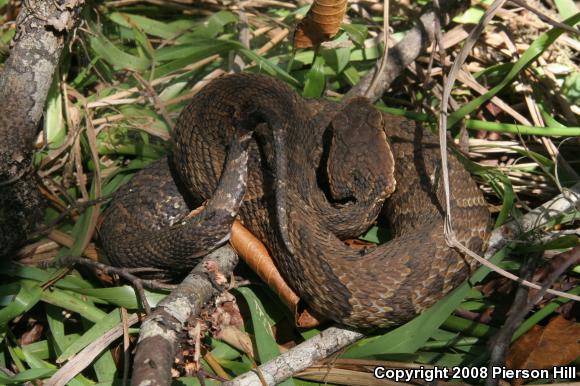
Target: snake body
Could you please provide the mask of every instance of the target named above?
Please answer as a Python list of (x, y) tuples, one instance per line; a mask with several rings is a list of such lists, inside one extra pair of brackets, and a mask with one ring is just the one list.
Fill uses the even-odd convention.
[[(476, 262), (447, 246), (444, 237), (444, 201), (439, 152), (436, 137), (424, 132), (413, 121), (379, 112), (364, 97), (338, 103), (321, 100), (306, 100), (282, 82), (261, 75), (237, 74), (214, 80), (196, 95), (180, 116), (173, 134), (173, 149), (171, 163), (187, 191), (204, 199), (214, 199), (216, 193), (245, 190), (238, 215), (246, 227), (266, 244), (283, 276), (313, 311), (341, 323), (359, 328), (392, 326), (404, 323), (433, 304), (466, 278)], [(489, 231), (489, 213), (482, 195), (468, 173), (454, 156), (450, 156), (451, 213), (457, 239), (476, 253), (482, 253)], [(393, 234), (392, 240), (376, 247), (353, 249), (340, 240), (358, 236), (374, 222), (380, 214), (386, 220)], [(107, 252), (119, 257), (115, 263), (126, 266), (116, 242), (127, 238), (127, 234), (109, 231), (120, 220), (108, 214), (105, 221), (111, 221), (102, 231), (108, 241)], [(226, 159), (235, 159), (234, 145), (251, 134), (252, 138), (247, 145), (247, 171), (236, 171)], [(191, 239), (184, 233), (163, 231), (165, 241)], [(198, 245), (211, 249), (224, 239), (225, 232)], [(169, 269), (168, 261), (177, 259), (162, 256), (157, 249), (154, 255)], [(154, 250), (156, 238), (150, 233), (146, 248)], [(226, 184), (228, 172), (232, 181), (238, 181), (237, 190)], [(231, 199), (227, 213), (233, 213), (239, 203)], [(140, 265), (147, 265), (147, 254), (140, 251)], [(183, 252), (177, 260), (182, 268), (187, 265)], [(130, 188), (139, 195), (139, 186)], [(205, 208), (212, 212), (212, 201)]]

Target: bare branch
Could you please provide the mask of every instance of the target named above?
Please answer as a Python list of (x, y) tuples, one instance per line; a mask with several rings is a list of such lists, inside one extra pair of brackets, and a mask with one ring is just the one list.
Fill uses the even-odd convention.
[[(433, 41), (435, 34), (435, 24), (436, 12), (431, 6), (427, 6), (420, 17), (415, 27), (411, 29), (399, 43), (392, 48), (388, 50), (388, 59), (384, 71), (380, 72), (375, 80), (377, 69), (381, 67), (381, 60), (378, 61), (374, 68), (369, 71), (358, 84), (351, 89), (344, 97), (348, 99), (358, 96), (365, 96), (372, 101), (379, 99), (382, 95), (390, 86), (394, 79), (402, 73), (406, 67), (412, 63)], [(448, 0), (440, 2), (441, 10), (441, 14), (444, 20), (440, 21), (442, 26), (448, 24), (453, 15), (459, 12), (464, 8), (465, 2), (460, 0)], [(373, 81), (376, 85), (370, 91), (369, 89)], [(366, 93), (368, 89), (370, 93)]]
[(65, 7), (60, 7), (59, 1), (37, 1), (32, 4), (24, 2), (17, 20), (17, 32), (14, 38), (10, 57), (6, 62), (0, 78), (0, 244), (2, 248), (0, 256), (11, 253), (14, 249), (25, 242), (27, 237), (34, 231), (36, 225), (43, 215), (43, 200), (36, 186), (36, 180), (31, 172), (31, 160), (34, 140), (49, 90), (64, 47), (66, 32), (75, 25), (84, 1), (69, 1)]
[(363, 338), (363, 334), (342, 328), (334, 327), (330, 327), (322, 332), (318, 335), (300, 344), (270, 361), (263, 364), (255, 371), (248, 372), (232, 380), (221, 384), (224, 386), (234, 386), (275, 385), (303, 370), (319, 360), (323, 359), (343, 348)]
[(167, 385), (171, 383), (171, 370), (178, 347), (180, 333), (184, 325), (190, 318), (198, 316), (203, 306), (213, 297), (219, 293), (214, 284), (212, 269), (208, 269), (208, 265), (217, 265), (217, 270), (226, 276), (231, 274), (238, 260), (237, 255), (229, 245), (225, 245), (205, 257), (202, 261), (183, 281), (173, 292), (160, 303), (151, 315), (142, 324), (133, 367), (132, 385)]

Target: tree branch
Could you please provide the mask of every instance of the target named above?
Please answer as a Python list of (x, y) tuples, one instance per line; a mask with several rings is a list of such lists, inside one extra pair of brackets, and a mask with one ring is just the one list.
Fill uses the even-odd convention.
[(216, 270), (227, 277), (231, 274), (238, 260), (237, 255), (229, 245), (225, 245), (205, 257), (202, 261), (183, 281), (176, 289), (159, 304), (151, 315), (142, 324), (133, 367), (132, 385), (169, 385), (171, 381), (171, 370), (180, 340), (180, 333), (187, 321), (199, 315), (204, 305), (215, 296), (220, 293), (214, 286), (213, 276)]
[(222, 386), (232, 386), (275, 385), (305, 369), (314, 363), (331, 355), (341, 349), (363, 338), (363, 334), (342, 328), (334, 327), (330, 327), (322, 332), (318, 335), (300, 344), (270, 361), (263, 364), (255, 371), (248, 372), (230, 381), (223, 383)]
[(46, 1), (24, 2), (17, 20), (17, 32), (14, 38), (11, 53), (0, 76), (0, 246), (0, 256), (6, 256), (23, 243), (34, 230), (38, 222), (42, 219), (44, 202), (36, 186), (36, 179), (31, 170), (31, 163), (33, 144), (49, 90), (65, 44), (66, 31), (72, 29), (78, 19), (84, 0), (68, 1)]
[[(426, 6), (415, 27), (408, 31), (402, 40), (388, 51), (388, 59), (383, 71), (378, 74), (375, 80), (375, 75), (380, 66), (381, 60), (361, 79), (359, 83), (349, 90), (345, 96), (348, 99), (358, 96), (365, 96), (373, 102), (379, 99), (390, 86), (394, 79), (400, 75), (405, 69), (409, 65), (430, 45), (434, 38), (435, 34), (435, 25), (436, 11), (430, 6)], [(444, 0), (440, 2), (442, 19), (441, 26), (447, 25), (453, 16), (464, 8), (467, 3), (462, 0)], [(371, 88), (371, 84), (375, 85)]]

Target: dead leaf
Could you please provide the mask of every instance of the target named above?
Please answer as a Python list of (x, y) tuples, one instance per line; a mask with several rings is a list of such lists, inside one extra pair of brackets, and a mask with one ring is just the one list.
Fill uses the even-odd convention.
[(42, 325), (37, 323), (35, 323), (32, 327), (22, 334), (20, 344), (24, 346), (35, 342), (39, 341), (42, 336), (42, 334), (44, 330)]
[(313, 316), (306, 310), (300, 309), (300, 298), (287, 284), (276, 267), (264, 244), (260, 241), (236, 219), (232, 227), (230, 241), (232, 246), (246, 263), (282, 300), (289, 308), (293, 312), (297, 326), (302, 327), (314, 327), (320, 324), (319, 320)]
[(293, 43), (295, 48), (310, 48), (330, 39), (335, 36), (338, 31), (347, 9), (347, 0), (315, 0), (305, 17), (297, 26), (294, 34)]
[(214, 337), (221, 340), (242, 351), (252, 358), (254, 357), (252, 341), (248, 333), (242, 331), (232, 326), (228, 326), (218, 332)]
[(354, 249), (362, 249), (372, 247), (376, 247), (376, 244), (362, 240), (358, 239), (347, 239), (343, 241), (346, 245)]
[[(506, 365), (512, 369), (544, 369), (556, 366), (563, 366), (575, 360), (580, 354), (580, 324), (566, 319), (560, 315), (555, 317), (544, 327), (536, 325), (529, 331), (521, 337), (511, 346), (506, 359)], [(521, 379), (514, 379), (511, 385), (521, 385), (524, 381)]]

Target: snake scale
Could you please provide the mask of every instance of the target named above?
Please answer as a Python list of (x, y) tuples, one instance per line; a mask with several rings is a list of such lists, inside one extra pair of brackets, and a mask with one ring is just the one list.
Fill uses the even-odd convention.
[[(168, 161), (160, 161), (138, 173), (133, 180), (119, 191), (106, 213), (100, 232), (105, 251), (114, 264), (132, 267), (150, 266), (182, 273), (194, 266), (196, 258), (227, 240), (231, 223), (237, 214), (245, 226), (266, 244), (283, 276), (313, 311), (340, 323), (359, 328), (394, 326), (406, 322), (433, 304), (465, 279), (476, 262), (448, 247), (444, 238), (444, 197), (437, 137), (424, 131), (411, 120), (379, 112), (363, 97), (337, 103), (316, 99), (304, 99), (283, 82), (262, 75), (236, 74), (214, 80), (198, 93), (180, 115), (172, 136), (173, 148)], [(449, 156), (451, 211), (458, 240), (477, 253), (483, 252), (489, 232), (490, 217), (483, 196), (469, 174), (454, 156)], [(376, 221), (379, 215), (387, 223), (393, 235), (391, 240), (378, 246), (355, 250), (341, 240), (358, 236)], [(188, 216), (190, 202), (178, 192), (185, 191), (196, 200), (209, 200), (200, 215)]]

